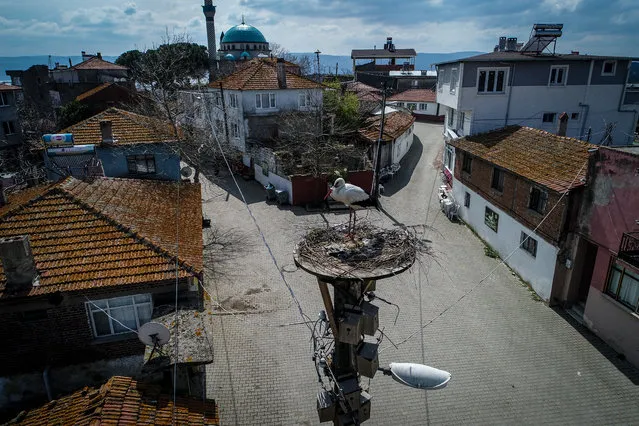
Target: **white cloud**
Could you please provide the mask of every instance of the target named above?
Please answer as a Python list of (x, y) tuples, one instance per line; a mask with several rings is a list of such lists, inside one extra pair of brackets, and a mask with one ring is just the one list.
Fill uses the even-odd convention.
[(574, 12), (580, 4), (581, 4), (582, 0), (544, 0), (543, 5), (547, 8), (556, 13), (565, 12)]

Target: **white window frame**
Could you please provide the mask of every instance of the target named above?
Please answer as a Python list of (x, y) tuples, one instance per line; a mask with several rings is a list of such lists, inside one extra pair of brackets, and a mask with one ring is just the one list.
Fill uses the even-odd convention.
[(413, 102), (407, 102), (405, 107), (411, 111), (412, 111), (416, 110), (417, 106), (417, 103)]
[(11, 105), (9, 101), (9, 93), (5, 91), (0, 91), (0, 107), (10, 106)]
[(230, 93), (229, 96), (229, 106), (232, 108), (236, 108), (238, 107), (238, 103), (237, 94), (233, 93)]
[[(255, 98), (256, 105), (256, 109), (272, 109), (276, 108), (276, 98), (275, 93), (256, 93)], [(266, 99), (266, 106), (264, 105)]]
[(458, 68), (452, 68), (451, 71), (451, 79), (449, 89), (449, 93), (453, 95), (457, 94), (456, 93), (457, 85), (459, 77), (459, 75)]
[(455, 122), (455, 114), (456, 110), (452, 109), (447, 110), (449, 111), (447, 123), (447, 127), (450, 129), (453, 129)]
[(453, 171), (454, 163), (454, 158), (455, 150), (453, 146), (447, 144), (445, 148), (444, 157), (444, 165), (448, 170)]
[(236, 122), (232, 122), (231, 125), (231, 129), (232, 137), (237, 138), (239, 138), (239, 124)]
[(428, 104), (426, 103), (419, 103), (419, 107), (418, 107), (420, 111), (427, 111), (427, 108)]
[(461, 131), (463, 134), (464, 128), (465, 116), (465, 112), (463, 111), (461, 111), (458, 118), (457, 129), (455, 130)]
[[(505, 94), (508, 86), (509, 68), (507, 67), (481, 67), (477, 69), (477, 93), (480, 95), (494, 95)], [(501, 91), (497, 91), (497, 84), (498, 80), (499, 72), (504, 72), (503, 86)], [(488, 86), (489, 80), (488, 76), (491, 71), (495, 71), (495, 77), (492, 88), (494, 90), (487, 90), (490, 88)], [(484, 90), (482, 92), (479, 87), (480, 83), (480, 78), (481, 72), (486, 72), (486, 77), (483, 85)]]
[(307, 92), (300, 92), (298, 96), (298, 100), (299, 108), (301, 109), (305, 109), (310, 107), (311, 105), (311, 94)]
[[(604, 62), (603, 60), (602, 67), (601, 76), (614, 76), (616, 73), (617, 61), (615, 60), (605, 60)], [(605, 70), (604, 72), (606, 63), (612, 63), (613, 65), (613, 67), (612, 72), (606, 73)]]
[(214, 95), (214, 100), (215, 106), (220, 107), (222, 106), (222, 97), (220, 92), (215, 92)]
[[(136, 322), (136, 326), (131, 328), (136, 330), (145, 323), (151, 320), (153, 309), (153, 299), (150, 293), (144, 294), (136, 294), (134, 295), (97, 300), (90, 302), (85, 302), (85, 305), (92, 330), (93, 335), (96, 339), (125, 334), (132, 332), (128, 330), (120, 332), (115, 332), (113, 324), (115, 322), (113, 318), (114, 316), (111, 311), (115, 309), (120, 309), (130, 307), (134, 309)], [(106, 314), (109, 322), (110, 332), (111, 333), (99, 335), (96, 328), (94, 314), (99, 313)], [(130, 298), (131, 304), (114, 307), (109, 307), (109, 301), (113, 301), (117, 299), (128, 298)], [(142, 306), (148, 306), (151, 313), (147, 321), (140, 318), (138, 307)], [(135, 297), (144, 297), (149, 300), (142, 302), (136, 302)], [(97, 307), (103, 303), (107, 306), (104, 307)]]
[[(551, 65), (548, 80), (548, 86), (555, 87), (561, 87), (566, 86), (567, 82), (569, 69), (569, 65)], [(556, 82), (560, 70), (563, 71), (562, 78), (562, 82), (560, 83)], [(553, 83), (553, 71), (555, 71), (555, 80)]]

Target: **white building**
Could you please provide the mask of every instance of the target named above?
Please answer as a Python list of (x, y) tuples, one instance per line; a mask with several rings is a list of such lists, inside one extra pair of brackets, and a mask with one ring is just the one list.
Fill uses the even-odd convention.
[(437, 95), (434, 90), (422, 89), (411, 89), (395, 94), (387, 99), (387, 104), (406, 108), (412, 112), (416, 118), (430, 118), (442, 115), (440, 112), (440, 107), (437, 101)]
[[(390, 107), (386, 107), (385, 113), (380, 160), (380, 167), (386, 167), (394, 164), (398, 164), (407, 153), (412, 145), (414, 137), (414, 126), (415, 118), (407, 112), (394, 110)], [(374, 150), (380, 135), (381, 111), (377, 111), (375, 116), (370, 118), (365, 127), (360, 130), (360, 135), (371, 144), (371, 159), (374, 158)]]
[(446, 144), (444, 167), (452, 176), (452, 195), (459, 205), (459, 217), (496, 251), (502, 259), (528, 283), (541, 298), (547, 301), (559, 299), (574, 259), (570, 259), (571, 245), (575, 239), (575, 218), (588, 169), (589, 151), (594, 146), (572, 138), (561, 137), (541, 130), (517, 126), (512, 126), (478, 135), (450, 140)]
[(518, 50), (515, 38), (509, 49), (503, 46), (494, 52), (438, 64), (437, 100), (445, 110), (445, 136), (451, 138), (476, 134), (511, 125), (523, 125), (556, 133), (558, 126), (558, 117), (565, 112), (569, 117), (566, 135), (599, 144), (624, 145), (632, 143), (639, 115), (639, 91), (628, 83), (629, 71), (633, 58), (623, 57), (581, 55), (577, 51), (570, 54), (556, 54)]

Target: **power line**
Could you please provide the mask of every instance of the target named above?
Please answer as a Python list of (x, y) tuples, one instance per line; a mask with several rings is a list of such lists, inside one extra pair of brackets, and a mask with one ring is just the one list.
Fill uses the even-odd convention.
[(137, 336), (138, 332), (139, 331), (130, 328), (114, 317), (110, 315), (110, 314), (87, 297), (85, 296), (86, 301), (89, 303), (100, 310), (103, 313), (109, 318), (112, 320), (116, 322), (121, 326), (129, 331), (135, 333)]

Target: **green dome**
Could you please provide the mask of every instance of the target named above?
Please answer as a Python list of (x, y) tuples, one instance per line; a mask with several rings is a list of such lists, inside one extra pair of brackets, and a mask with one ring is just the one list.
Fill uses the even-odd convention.
[(229, 54), (227, 54), (223, 57), (227, 60), (235, 60), (234, 54), (233, 56), (230, 52)]
[(223, 36), (222, 43), (267, 43), (262, 33), (256, 28), (247, 24), (243, 23), (230, 28)]
[(241, 53), (240, 58), (243, 59), (250, 59), (251, 56), (250, 55), (248, 52), (245, 51)]

